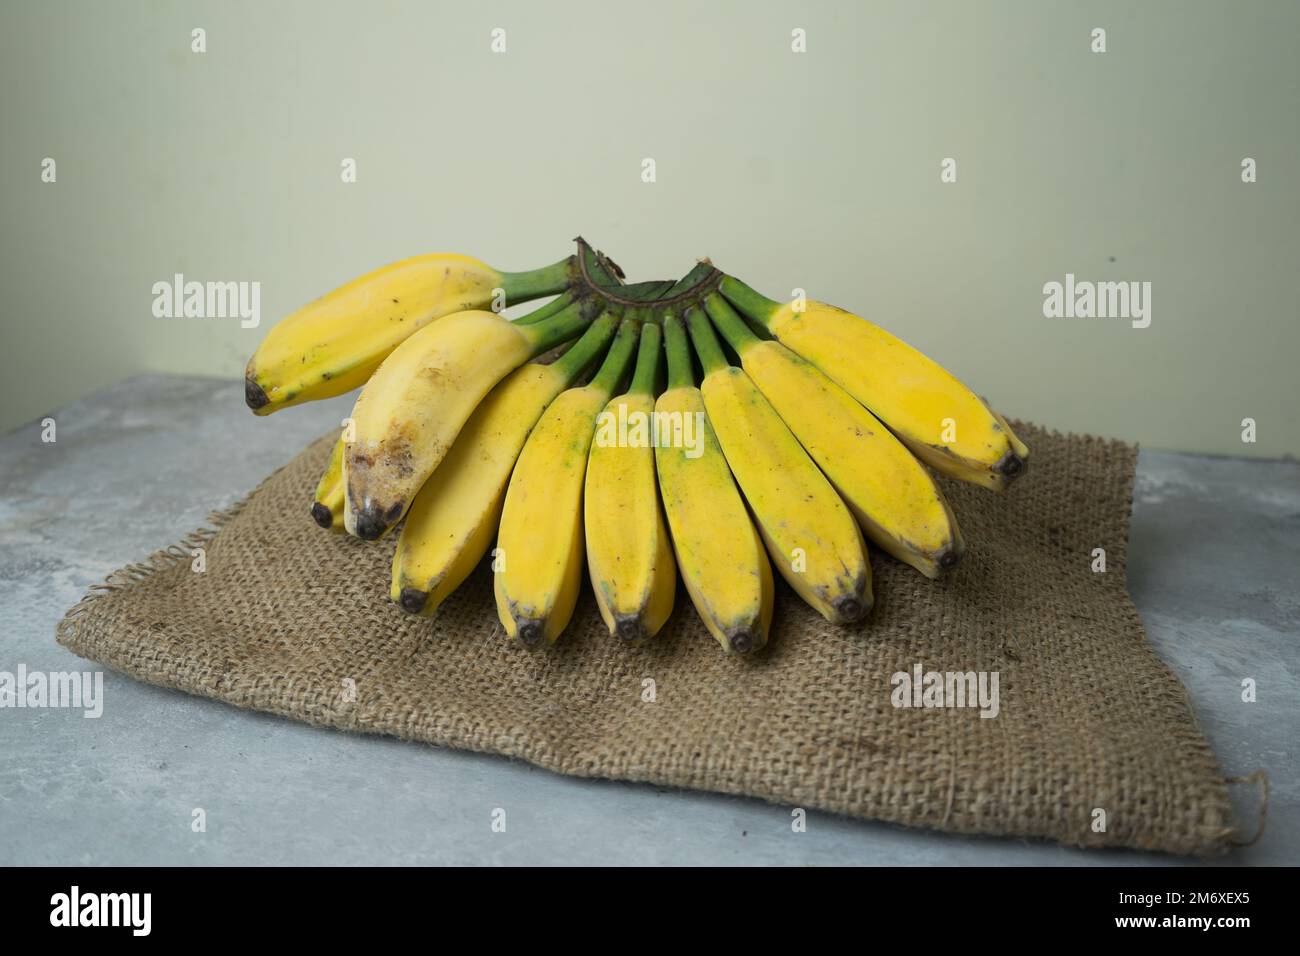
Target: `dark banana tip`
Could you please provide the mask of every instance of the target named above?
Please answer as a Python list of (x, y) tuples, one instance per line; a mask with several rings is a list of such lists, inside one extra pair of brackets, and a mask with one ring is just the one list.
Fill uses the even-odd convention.
[(949, 571), (957, 565), (961, 559), (961, 553), (951, 548), (938, 557), (937, 564), (941, 571)]
[(270, 400), (265, 391), (253, 378), (245, 378), (245, 398), (247, 406), (254, 411), (261, 409), (270, 404)]
[(1009, 481), (1023, 474), (1027, 466), (1027, 462), (1013, 451), (1009, 451), (992, 467), (994, 472), (1001, 475)]
[(616, 619), (614, 633), (619, 639), (629, 642), (638, 640), (645, 636), (645, 629), (641, 621), (636, 616), (626, 616)]
[(314, 502), (311, 508), (311, 514), (316, 523), (321, 527), (325, 529), (331, 528), (333, 523), (333, 514), (330, 508), (321, 502)]
[(845, 624), (854, 623), (862, 619), (870, 608), (870, 604), (862, 601), (855, 597), (844, 596), (832, 601), (832, 607), (839, 622)]
[(356, 514), (354, 523), (355, 535), (362, 540), (371, 541), (379, 539), (387, 529), (387, 525), (374, 511), (364, 511)]
[(398, 602), (402, 609), (413, 614), (419, 614), (423, 611), (428, 596), (426, 591), (411, 587), (406, 587), (401, 590)]
[(746, 654), (751, 652), (755, 648), (756, 642), (752, 633), (746, 630), (732, 632), (728, 635), (728, 639), (731, 651), (737, 654)]
[(534, 620), (517, 621), (517, 633), (519, 641), (526, 647), (533, 648), (540, 644), (544, 636), (544, 628), (542, 622)]

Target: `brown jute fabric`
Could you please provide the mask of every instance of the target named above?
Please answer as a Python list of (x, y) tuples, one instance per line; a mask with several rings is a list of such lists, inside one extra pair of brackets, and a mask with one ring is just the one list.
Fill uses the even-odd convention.
[[(677, 609), (666, 628), (646, 646), (626, 647), (606, 634), (588, 590), (559, 646), (533, 654), (508, 642), (496, 620), (489, 566), (480, 568), (433, 620), (412, 618), (386, 598), (393, 541), (369, 544), (319, 530), (307, 510), (333, 435), (314, 443), (239, 504), (173, 548), (113, 574), (59, 624), (58, 639), (76, 653), (148, 682), (313, 723), (517, 757), (568, 775), (624, 779), (753, 796), (777, 803), (956, 832), (1042, 837), (1085, 846), (1123, 846), (1202, 855), (1224, 852), (1234, 835), (1228, 791), (1177, 678), (1151, 651), (1125, 586), (1125, 562), (1136, 449), (1124, 443), (1057, 433), (1017, 423), (1033, 452), (1031, 472), (1004, 495), (945, 481), (970, 552), (950, 578), (936, 583), (874, 551), (876, 607), (865, 624), (845, 630), (828, 625), (780, 582), (770, 647), (750, 659), (723, 656), (680, 589)], [(998, 716), (983, 719), (978, 708), (895, 708), (891, 676), (920, 664), (925, 672), (998, 672)], [(1092, 572), (1093, 548), (1105, 548), (1106, 573)], [(205, 547), (205, 571), (192, 570), (191, 547)]]

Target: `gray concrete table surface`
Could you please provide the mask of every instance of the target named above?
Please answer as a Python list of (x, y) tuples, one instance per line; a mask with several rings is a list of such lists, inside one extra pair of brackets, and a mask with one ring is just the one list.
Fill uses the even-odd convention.
[[(95, 720), (68, 709), (0, 709), (0, 864), (947, 864), (1168, 865), (1193, 861), (1128, 851), (1086, 851), (1035, 841), (954, 836), (809, 812), (806, 833), (792, 833), (790, 808), (747, 799), (634, 784), (568, 778), (502, 758), (317, 728), (150, 686), (106, 670), (103, 715)], [(53, 629), (64, 612), (111, 571), (178, 540), (348, 414), (350, 396), (256, 419), (243, 407), (241, 382), (148, 376), (128, 380), (55, 412), (56, 442), (43, 443), (39, 421), (0, 437), (0, 580), (4, 584), (0, 670), (98, 670), (56, 644)], [(1294, 750), (1300, 738), (1297, 638), (1300, 618), (1300, 464), (1142, 452), (1134, 511), (1128, 582), (1155, 650), (1187, 686), (1201, 724), (1227, 775), (1244, 775), (1263, 767), (1272, 781), (1267, 828), (1260, 842), (1211, 863), (1294, 864), (1300, 860), (1300, 790)], [(1233, 793), (1244, 826), (1254, 825), (1258, 792), (1238, 786)], [(507, 808), (507, 832), (491, 831), (495, 807)], [(1242, 702), (1242, 679), (1257, 681), (1257, 702)], [(194, 808), (206, 813), (206, 832), (193, 832)]]

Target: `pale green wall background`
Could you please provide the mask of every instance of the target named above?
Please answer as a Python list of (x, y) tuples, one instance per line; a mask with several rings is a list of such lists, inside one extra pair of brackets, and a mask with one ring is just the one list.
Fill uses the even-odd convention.
[[(1168, 448), (1268, 456), (1300, 452), (1297, 400), (1300, 126), (1300, 4), (1289, 2), (998, 3), (656, 2), (643, 3), (5, 3), (0, 53), (4, 229), (2, 427), (14, 427), (100, 386), (141, 370), (235, 376), (273, 319), (366, 269), (418, 251), (463, 251), (510, 270), (557, 260), (579, 232), (610, 252), (635, 279), (678, 276), (703, 254), (776, 297), (796, 288), (876, 319), (937, 358), (1010, 415)], [(1153, 282), (1153, 325), (1136, 331), (1123, 321), (1044, 319), (1041, 286), (1065, 275)], [(179, 271), (196, 280), (260, 280), (264, 326), (244, 331), (236, 320), (154, 319), (150, 285)], [(939, 162), (957, 158), (958, 183), (940, 184)], [(1257, 159), (1259, 183), (1241, 184), (1240, 160)], [(1091, 28), (1107, 29), (1108, 53), (1089, 52)], [(1242, 445), (1240, 420), (1258, 420), (1258, 444)], [(508, 53), (489, 52), (491, 28), (506, 28)], [(207, 29), (207, 54), (190, 53), (191, 28)], [(359, 182), (340, 182), (341, 158), (357, 159)], [(792, 28), (807, 30), (808, 53), (790, 52)], [(58, 183), (40, 182), (40, 162), (56, 158)], [(641, 183), (642, 158), (657, 160), (657, 183)]]

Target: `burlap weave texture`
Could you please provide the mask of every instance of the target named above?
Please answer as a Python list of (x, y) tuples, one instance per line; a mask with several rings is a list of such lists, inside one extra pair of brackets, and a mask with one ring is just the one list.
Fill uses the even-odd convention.
[[(1124, 582), (1135, 447), (1014, 424), (1033, 451), (1031, 471), (1004, 495), (944, 481), (970, 551), (951, 577), (934, 583), (874, 550), (875, 608), (865, 624), (848, 630), (828, 625), (780, 582), (770, 647), (749, 659), (723, 656), (679, 588), (678, 608), (662, 633), (644, 646), (626, 647), (607, 635), (588, 591), (559, 646), (533, 654), (508, 642), (496, 620), (489, 567), (481, 567), (432, 621), (406, 615), (386, 598), (393, 541), (369, 544), (319, 530), (307, 513), (333, 435), (315, 442), (241, 503), (174, 547), (116, 573), (67, 614), (58, 639), (75, 652), (142, 680), (303, 721), (518, 757), (559, 772), (750, 795), (778, 803), (957, 832), (1043, 837), (1087, 846), (1125, 846), (1203, 855), (1226, 851), (1233, 833), (1227, 789), (1178, 680), (1150, 649)], [(984, 719), (977, 708), (897, 708), (890, 677), (919, 665), (926, 671), (998, 673), (998, 716)], [(192, 571), (190, 547), (205, 547), (206, 571)], [(1106, 549), (1106, 573), (1091, 571), (1093, 548)], [(1105, 831), (1094, 830), (1095, 810), (1105, 810)]]

